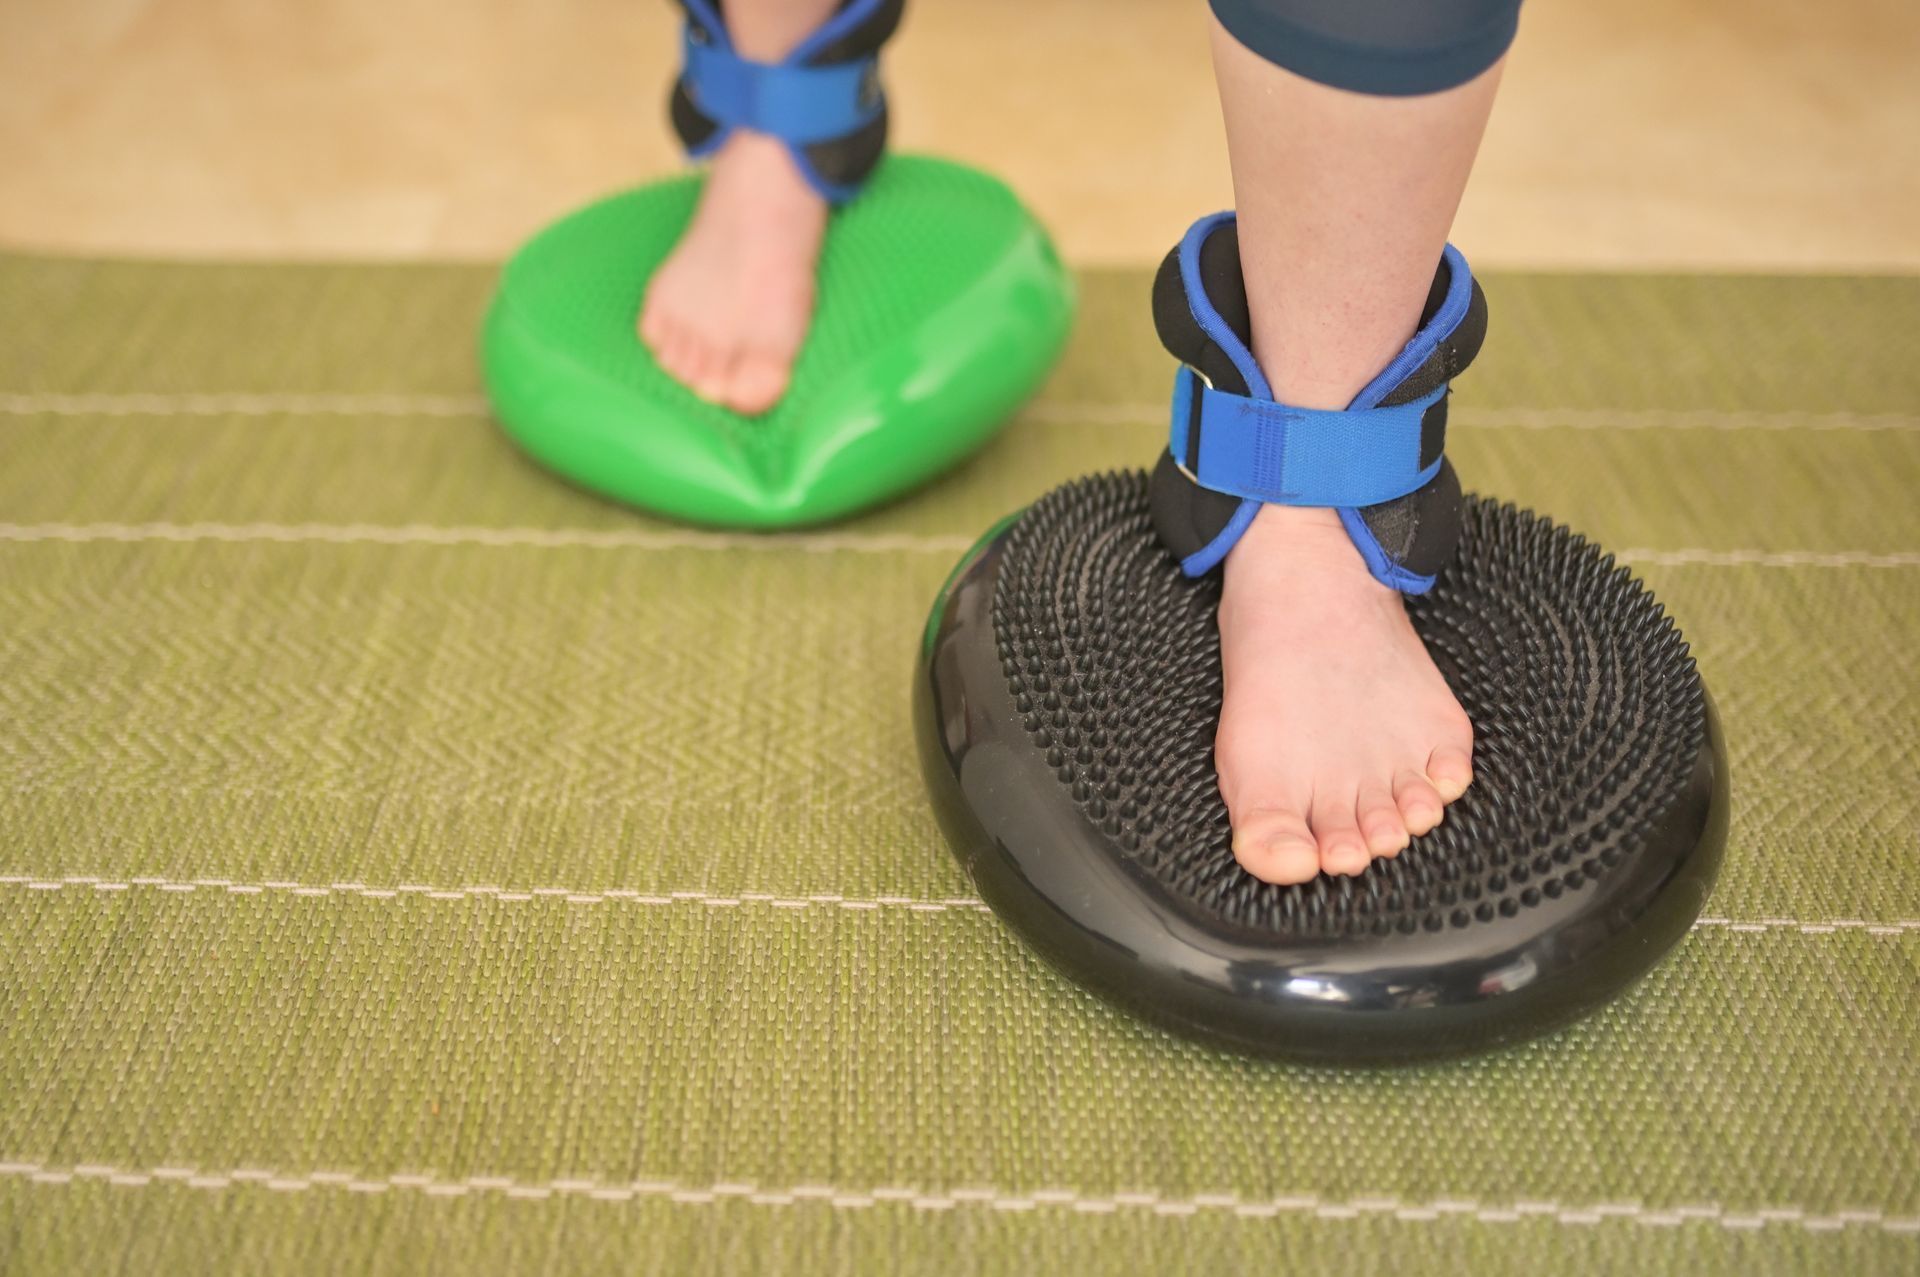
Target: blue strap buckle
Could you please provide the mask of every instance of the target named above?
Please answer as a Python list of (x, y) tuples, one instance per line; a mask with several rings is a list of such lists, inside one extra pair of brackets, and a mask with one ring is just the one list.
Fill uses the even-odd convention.
[(1183, 366), (1176, 375), (1171, 407), (1170, 452), (1182, 471), (1204, 488), (1266, 503), (1318, 507), (1365, 507), (1392, 500), (1423, 487), (1439, 473), (1441, 460), (1421, 466), (1423, 419), (1427, 409), (1447, 396), (1445, 383), (1418, 399), (1395, 406), (1340, 410), (1311, 410), (1217, 390), (1194, 368)]
[(685, 60), (684, 81), (699, 108), (722, 125), (721, 133), (737, 127), (769, 135), (797, 147), (829, 141), (854, 133), (872, 121), (881, 109), (876, 57), (818, 66), (791, 63), (764, 63), (747, 60), (719, 42), (703, 39), (690, 22), (682, 35)]

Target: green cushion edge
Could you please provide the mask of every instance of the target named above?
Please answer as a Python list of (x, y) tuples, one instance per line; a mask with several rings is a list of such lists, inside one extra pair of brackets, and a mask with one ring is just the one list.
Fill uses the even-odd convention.
[[(1041, 224), (1007, 191), (1020, 216), (999, 257), (972, 285), (818, 389), (807, 409), (808, 422), (829, 424), (820, 443), (798, 458), (790, 450), (741, 448), (733, 436), (610, 382), (533, 328), (511, 291), (515, 261), (508, 262), (483, 324), (481, 362), (489, 395), (502, 428), (535, 460), (586, 488), (656, 513), (700, 524), (752, 528), (792, 527), (839, 518), (906, 492), (946, 470), (986, 443), (1044, 378), (1064, 348), (1075, 309), (1074, 284)], [(965, 168), (928, 157), (896, 157), (892, 163)], [(748, 418), (735, 418), (741, 431), (766, 428)], [(1005, 191), (1003, 183), (968, 169)]]

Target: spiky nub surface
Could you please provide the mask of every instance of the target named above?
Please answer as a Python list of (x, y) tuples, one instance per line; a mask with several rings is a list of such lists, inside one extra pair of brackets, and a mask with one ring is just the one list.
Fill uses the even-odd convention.
[(1636, 578), (1593, 544), (1544, 518), (1478, 497), (1468, 499), (1458, 556), (1431, 592), (1409, 602), (1414, 625), (1475, 725), (1475, 783), (1435, 830), (1359, 875), (1279, 887), (1252, 878), (1233, 859), (1227, 810), (1217, 788), (1212, 749), (1221, 700), (1217, 576), (1188, 580), (1154, 536), (1143, 474), (1120, 472), (1067, 483), (1033, 504), (1011, 532), (992, 607), (997, 652), (1030, 741), (1088, 817), (1171, 891), (1210, 913), (1282, 936), (1432, 931), (1491, 922), (1587, 886), (1623, 862), (1688, 783), (1704, 732), (1704, 697), (1695, 665), (1676, 627)]

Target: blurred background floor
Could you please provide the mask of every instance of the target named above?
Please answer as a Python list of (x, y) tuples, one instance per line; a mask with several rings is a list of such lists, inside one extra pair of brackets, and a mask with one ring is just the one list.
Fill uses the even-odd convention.
[[(660, 0), (336, 0), (277, 7), (236, 0), (76, 0), (0, 7), (0, 247), (113, 254), (495, 258), (565, 207), (679, 165), (661, 110), (676, 50), (674, 11)], [(1602, 268), (1920, 270), (1920, 5), (1910, 0), (1615, 0), (1608, 4), (1534, 0), (1525, 13), (1503, 94), (1454, 238), (1482, 265)], [(1142, 265), (1155, 259), (1197, 213), (1231, 202), (1199, 0), (912, 0), (903, 36), (890, 51), (899, 145), (944, 152), (1000, 172), (1039, 209), (1077, 265)]]

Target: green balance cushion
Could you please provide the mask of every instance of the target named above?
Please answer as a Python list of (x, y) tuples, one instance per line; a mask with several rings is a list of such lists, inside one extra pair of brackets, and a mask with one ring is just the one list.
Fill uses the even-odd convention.
[(1073, 309), (1072, 285), (1042, 228), (1002, 183), (976, 170), (924, 157), (887, 158), (862, 196), (833, 215), (823, 250), (817, 311), (784, 399), (766, 415), (748, 418), (704, 402), (659, 368), (635, 332), (638, 310), (651, 274), (676, 242), (693, 211), (701, 179), (691, 176), (642, 187), (583, 208), (541, 232), (507, 264), (485, 324), (482, 357), (489, 394), (504, 429), (535, 459), (590, 489), (662, 514), (709, 524), (774, 528), (830, 519), (882, 501), (934, 476), (983, 444), (1042, 379), (1064, 344)]

